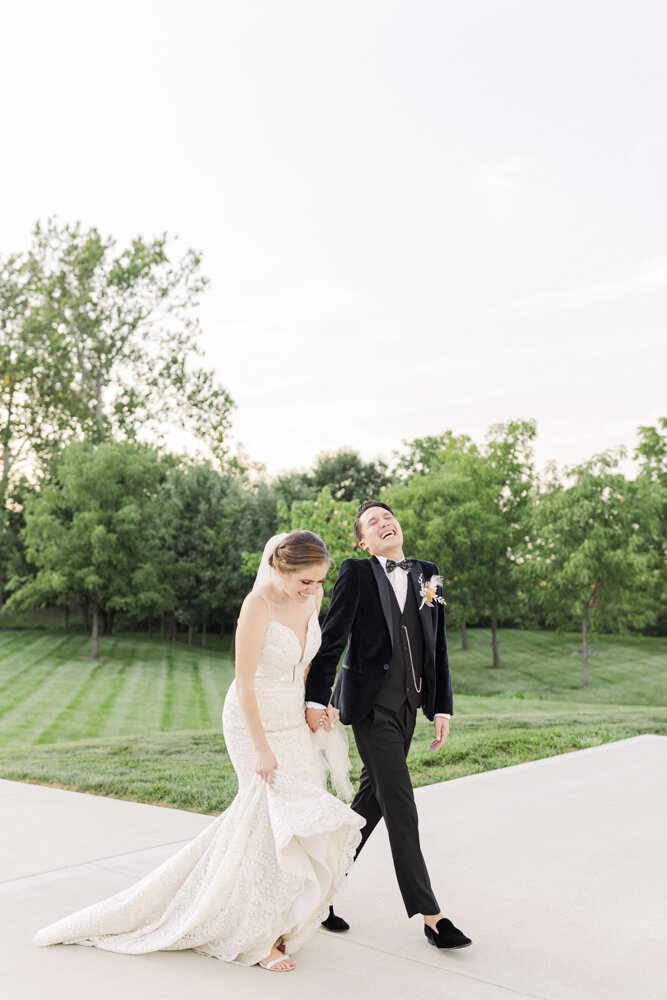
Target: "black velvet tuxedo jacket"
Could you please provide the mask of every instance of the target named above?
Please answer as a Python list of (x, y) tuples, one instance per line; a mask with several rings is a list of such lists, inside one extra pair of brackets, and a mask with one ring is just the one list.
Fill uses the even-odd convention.
[[(322, 632), (322, 645), (311, 665), (306, 686), (306, 700), (327, 704), (331, 701), (338, 710), (343, 724), (355, 724), (367, 715), (380, 693), (392, 655), (392, 624), (389, 582), (381, 563), (373, 556), (369, 559), (348, 559), (342, 563)], [(419, 613), (425, 638), (425, 660), (423, 667), (422, 710), (431, 721), (436, 713), (452, 713), (452, 697), (443, 605), (434, 601), (432, 608), (425, 604)], [(414, 559), (407, 584), (414, 587), (418, 608), (421, 603), (419, 576), (426, 581), (438, 572), (436, 564)], [(332, 699), (331, 692), (340, 656), (347, 645), (347, 650)]]

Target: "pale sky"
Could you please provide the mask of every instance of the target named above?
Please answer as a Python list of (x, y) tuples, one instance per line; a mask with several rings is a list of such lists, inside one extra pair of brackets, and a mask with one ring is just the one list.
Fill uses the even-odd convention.
[(489, 425), (514, 418), (538, 419), (537, 460), (572, 464), (614, 445), (634, 446), (636, 428), (665, 414), (667, 281), (667, 59), (667, 4), (642, 0), (423, 0), (235, 0), (120, 0), (110, 3), (23, 0), (3, 7), (0, 29), (0, 254), (25, 248), (34, 221), (56, 214), (62, 223), (80, 220), (122, 240), (168, 232), (201, 251), (210, 283), (201, 310), (206, 356), (237, 403), (233, 436), (271, 472), (310, 465), (318, 452), (351, 445), (366, 457), (387, 456), (405, 439), (452, 430), (481, 441)]

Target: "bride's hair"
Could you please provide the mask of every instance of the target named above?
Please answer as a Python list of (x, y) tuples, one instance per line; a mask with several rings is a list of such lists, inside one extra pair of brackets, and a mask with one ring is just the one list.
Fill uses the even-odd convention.
[(269, 564), (272, 568), (287, 573), (293, 573), (304, 567), (323, 562), (331, 563), (327, 547), (321, 538), (313, 532), (306, 530), (290, 532), (277, 546), (269, 558)]

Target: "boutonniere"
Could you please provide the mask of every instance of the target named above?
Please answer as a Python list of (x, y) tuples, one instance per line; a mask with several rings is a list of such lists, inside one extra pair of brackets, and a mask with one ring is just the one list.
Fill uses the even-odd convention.
[(436, 594), (437, 587), (441, 587), (443, 583), (443, 579), (438, 575), (432, 576), (428, 581), (424, 582), (423, 574), (419, 576), (420, 594), (422, 598), (422, 602), (419, 608), (420, 612), (425, 604), (430, 607), (433, 607), (433, 601), (446, 605), (446, 602), (443, 597)]

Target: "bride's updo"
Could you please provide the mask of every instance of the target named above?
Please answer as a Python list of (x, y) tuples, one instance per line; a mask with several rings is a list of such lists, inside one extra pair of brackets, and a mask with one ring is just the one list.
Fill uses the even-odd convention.
[(326, 545), (319, 536), (309, 530), (291, 531), (278, 545), (269, 558), (269, 565), (273, 568), (287, 574), (293, 573), (305, 567), (324, 562), (330, 563), (330, 557)]

